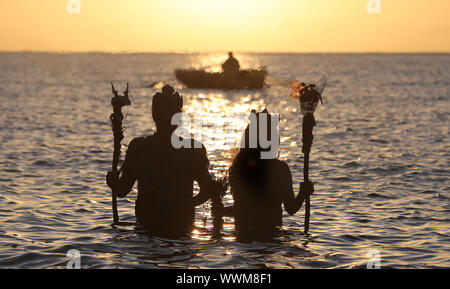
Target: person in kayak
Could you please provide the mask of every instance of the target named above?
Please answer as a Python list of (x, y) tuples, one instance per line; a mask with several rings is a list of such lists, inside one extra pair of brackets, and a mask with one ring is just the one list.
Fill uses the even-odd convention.
[(233, 74), (238, 73), (240, 69), (240, 65), (237, 59), (235, 58), (234, 57), (232, 52), (230, 52), (228, 53), (229, 57), (228, 58), (222, 65), (223, 72), (227, 74)]
[[(172, 135), (178, 126), (171, 124), (172, 116), (182, 111), (183, 102), (182, 97), (174, 91), (173, 87), (167, 85), (163, 88), (162, 93), (156, 93), (152, 101), (152, 116), (156, 124), (157, 132), (150, 136), (135, 138), (129, 144), (125, 159), (120, 171), (121, 175), (108, 172), (106, 179), (107, 184), (119, 198), (125, 197), (131, 190), (136, 181), (138, 181), (138, 193), (135, 208), (137, 222), (141, 224), (150, 234), (169, 237), (178, 237), (185, 236), (191, 232), (194, 219), (195, 207), (211, 199), (216, 200), (213, 205), (221, 204), (219, 195), (226, 190), (221, 182), (215, 181), (209, 173), (209, 162), (205, 147), (201, 144), (192, 139), (188, 140), (192, 145), (188, 148), (175, 149), (171, 141)], [(193, 184), (195, 180), (198, 184), (201, 191), (193, 198)]]
[[(256, 114), (256, 118), (251, 118), (251, 123), (246, 129), (244, 135), (245, 144), (238, 152), (229, 169), (229, 181), (234, 202), (233, 206), (224, 208), (222, 213), (226, 216), (234, 216), (237, 239), (241, 241), (264, 240), (271, 239), (277, 235), (282, 224), (282, 204), (289, 215), (294, 215), (302, 206), (306, 197), (314, 193), (314, 187), (312, 183), (300, 183), (300, 192), (295, 196), (293, 188), (292, 174), (287, 163), (278, 159), (278, 156), (272, 159), (261, 159), (261, 152), (269, 150), (261, 147), (259, 134), (261, 122), (259, 116), (263, 113), (267, 114), (267, 127), (270, 131), (272, 116), (265, 110), (259, 113), (252, 110), (252, 114)], [(255, 135), (257, 139), (257, 146), (250, 145), (250, 128), (255, 119), (257, 130)], [(265, 136), (272, 136), (269, 130)]]

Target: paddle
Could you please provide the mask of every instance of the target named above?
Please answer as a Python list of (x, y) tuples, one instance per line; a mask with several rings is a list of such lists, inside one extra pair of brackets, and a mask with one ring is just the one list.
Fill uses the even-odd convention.
[[(323, 76), (319, 82), (319, 86), (312, 84), (307, 85), (304, 83), (295, 82), (291, 87), (293, 90), (295, 96), (298, 97), (301, 111), (304, 116), (302, 124), (302, 140), (303, 144), (302, 151), (304, 154), (304, 169), (303, 167), (304, 183), (309, 182), (309, 162), (310, 152), (314, 136), (313, 135), (313, 129), (316, 124), (314, 116), (314, 113), (317, 108), (319, 101), (323, 104), (321, 94), (325, 88), (327, 81)], [(309, 230), (310, 212), (310, 197), (308, 196), (305, 200), (305, 217), (304, 228), (306, 234)]]
[[(112, 91), (114, 95), (111, 101), (111, 105), (113, 106), (113, 112), (110, 117), (114, 139), (114, 148), (112, 164), (112, 172), (118, 175), (119, 173), (117, 168), (121, 152), (121, 142), (124, 138), (122, 124), (124, 117), (122, 113), (122, 107), (127, 105), (131, 105), (131, 102), (128, 96), (129, 86), (127, 82), (127, 87), (123, 95), (119, 95), (112, 82), (111, 81)], [(117, 197), (113, 191), (112, 194), (112, 200), (113, 220), (114, 224), (120, 224), (118, 212), (117, 207)]]

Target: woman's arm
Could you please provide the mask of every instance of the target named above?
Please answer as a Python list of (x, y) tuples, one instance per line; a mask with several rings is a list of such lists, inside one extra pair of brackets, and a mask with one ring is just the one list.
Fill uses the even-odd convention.
[(281, 182), (280, 186), (282, 191), (283, 201), (284, 206), (289, 215), (293, 215), (298, 212), (298, 210), (302, 207), (303, 203), (307, 196), (312, 194), (314, 191), (314, 187), (311, 182), (305, 183), (300, 183), (300, 191), (296, 197), (294, 194), (292, 180), (292, 175), (288, 165), (285, 163), (283, 163), (283, 167), (280, 171), (281, 174), (280, 178)]

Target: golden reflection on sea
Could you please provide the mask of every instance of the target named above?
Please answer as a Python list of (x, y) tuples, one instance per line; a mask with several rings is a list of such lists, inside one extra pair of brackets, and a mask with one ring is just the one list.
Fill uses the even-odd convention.
[(243, 132), (248, 124), (248, 118), (252, 109), (260, 109), (265, 105), (262, 101), (252, 95), (240, 98), (240, 100), (233, 99), (235, 96), (233, 92), (228, 93), (212, 91), (192, 94), (188, 91), (183, 94), (186, 104), (182, 112), (190, 117), (183, 121), (182, 125), (188, 132), (193, 137), (204, 144), (207, 149), (211, 162), (216, 167), (224, 169), (230, 165), (241, 140)]

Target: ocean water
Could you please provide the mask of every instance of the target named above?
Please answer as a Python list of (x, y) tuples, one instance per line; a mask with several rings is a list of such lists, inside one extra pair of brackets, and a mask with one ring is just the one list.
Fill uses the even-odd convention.
[[(69, 260), (67, 252), (74, 248), (81, 253), (81, 268), (366, 268), (372, 250), (378, 250), (382, 268), (423, 268), (450, 267), (449, 113), (450, 55), (420, 55), (236, 54), (243, 67), (268, 67), (270, 88), (263, 91), (186, 90), (175, 81), (173, 72), (176, 68), (203, 67), (216, 72), (226, 55), (218, 54), (100, 54), (0, 53), (0, 268), (65, 268)], [(290, 80), (318, 80), (322, 74), (328, 75), (328, 85), (324, 93), (324, 104), (316, 113), (315, 139), (311, 154), (310, 176), (317, 190), (312, 197), (310, 234), (303, 234), (304, 209), (293, 216), (284, 215), (283, 234), (273, 242), (240, 243), (235, 241), (233, 219), (227, 217), (219, 235), (213, 235), (209, 203), (196, 208), (196, 227), (189, 239), (171, 240), (146, 236), (135, 226), (113, 228), (110, 190), (105, 184), (104, 177), (111, 165), (113, 139), (110, 127), (111, 99), (110, 80), (121, 90), (130, 82), (132, 106), (126, 109), (124, 151), (133, 137), (151, 134), (155, 128), (150, 113), (152, 96), (159, 88), (146, 88), (149, 84), (159, 81), (176, 85), (185, 99), (184, 112), (201, 116), (207, 125), (196, 133), (202, 135), (211, 163), (211, 171), (223, 176), (233, 156), (232, 145), (226, 141), (240, 139), (243, 124), (238, 122), (235, 131), (224, 131), (212, 124), (234, 113), (249, 113), (251, 109), (264, 107), (281, 114), (281, 142), (280, 159), (287, 161), (293, 174), (295, 192), (302, 180), (301, 119), (297, 102), (288, 98)], [(135, 189), (127, 198), (119, 200), (119, 213), (122, 221), (134, 222)], [(229, 194), (224, 201), (230, 204), (232, 200)]]

